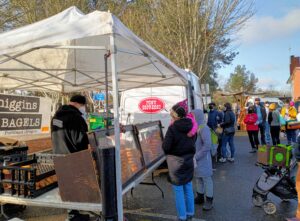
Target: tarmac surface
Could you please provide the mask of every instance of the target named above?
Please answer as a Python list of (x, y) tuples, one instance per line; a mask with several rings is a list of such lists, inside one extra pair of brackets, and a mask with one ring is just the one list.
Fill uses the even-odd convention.
[[(262, 168), (255, 166), (256, 158), (256, 154), (250, 154), (250, 145), (247, 137), (235, 137), (236, 153), (235, 162), (222, 164), (217, 162), (214, 166), (215, 170), (213, 179), (214, 179), (215, 196), (214, 197), (214, 207), (211, 211), (203, 212), (201, 206), (196, 205), (196, 217), (195, 221), (203, 220), (212, 221), (283, 221), (294, 216), (297, 206), (297, 201), (282, 202), (276, 197), (270, 194), (269, 199), (275, 203), (277, 207), (277, 211), (275, 215), (266, 215), (262, 208), (254, 207), (252, 203), (252, 190), (255, 183), (264, 170)], [(165, 194), (165, 198), (163, 199), (159, 190), (154, 186), (141, 185), (134, 189), (133, 194), (128, 193), (124, 198), (124, 210), (129, 221), (133, 221), (138, 220), (143, 221), (162, 220), (174, 220), (176, 216), (175, 204), (171, 186), (167, 181), (167, 177), (166, 173), (162, 173), (154, 178)], [(14, 215), (20, 219), (32, 221), (42, 220), (49, 221), (56, 221), (65, 220), (67, 211), (58, 209), (39, 208), (27, 207), (23, 213)]]

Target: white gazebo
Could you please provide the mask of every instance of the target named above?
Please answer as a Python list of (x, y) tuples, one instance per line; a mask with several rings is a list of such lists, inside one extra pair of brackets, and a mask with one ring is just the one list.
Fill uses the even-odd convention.
[[(110, 13), (106, 12), (95, 11), (86, 15), (75, 7), (71, 7), (58, 14), (33, 24), (0, 34), (0, 88), (9, 90), (52, 91), (64, 93), (105, 88), (105, 73), (104, 54), (109, 55), (107, 69), (109, 90), (113, 91), (114, 105), (114, 125), (119, 125), (118, 92), (135, 88), (160, 86), (187, 85), (187, 79), (186, 72), (178, 67), (168, 59), (144, 42), (127, 28), (120, 20)], [(115, 136), (116, 152), (116, 160), (117, 192), (119, 221), (123, 220), (122, 192), (120, 158), (120, 143), (119, 136)], [(115, 127), (115, 135), (120, 134), (119, 127)]]

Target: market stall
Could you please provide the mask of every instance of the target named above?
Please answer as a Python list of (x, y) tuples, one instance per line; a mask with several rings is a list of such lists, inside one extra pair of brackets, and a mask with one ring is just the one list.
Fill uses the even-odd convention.
[[(180, 85), (185, 86), (187, 81), (186, 72), (179, 68), (164, 56), (153, 49), (134, 34), (109, 12), (102, 12), (96, 11), (86, 15), (81, 12), (74, 6), (56, 15), (33, 24), (0, 34), (0, 90), (24, 90), (51, 91), (63, 93), (79, 92), (84, 90), (105, 89), (105, 72), (107, 76), (108, 89), (113, 92), (113, 99), (114, 125), (119, 125), (119, 92), (134, 88)], [(118, 220), (123, 221), (121, 157), (121, 148), (120, 131), (119, 127), (114, 127), (114, 138), (116, 170)], [(164, 158), (160, 158), (148, 166), (147, 173), (151, 172)], [(47, 205), (40, 202), (25, 200), (18, 200), (27, 205)], [(13, 197), (0, 196), (0, 202), (16, 202)], [(137, 172), (135, 181), (127, 185), (132, 187), (142, 179)], [(101, 208), (101, 205), (95, 206), (91, 205), (91, 208)], [(107, 58), (107, 66), (105, 65), (104, 58)], [(58, 199), (57, 206), (62, 207)], [(42, 195), (39, 199), (44, 200)], [(86, 205), (85, 209), (90, 206)]]

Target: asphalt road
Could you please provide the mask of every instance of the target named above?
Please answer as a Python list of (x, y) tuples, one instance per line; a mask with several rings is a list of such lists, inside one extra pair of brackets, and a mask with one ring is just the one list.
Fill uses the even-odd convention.
[[(297, 201), (286, 202), (282, 202), (277, 198), (270, 195), (269, 198), (277, 204), (277, 214), (269, 216), (264, 213), (263, 209), (253, 206), (251, 197), (252, 195), (252, 189), (256, 181), (263, 171), (260, 167), (255, 166), (256, 158), (256, 154), (249, 154), (250, 146), (247, 137), (235, 137), (236, 153), (236, 159), (235, 163), (215, 164), (214, 182), (215, 192), (214, 209), (208, 212), (202, 211), (202, 206), (196, 206), (196, 218), (209, 221), (283, 221), (287, 218), (294, 216), (297, 205)], [(156, 220), (171, 220), (176, 214), (174, 200), (171, 186), (167, 181), (166, 174), (161, 174), (154, 178), (165, 194), (165, 199), (162, 199), (161, 194), (157, 188), (153, 186), (140, 185), (133, 192), (133, 197), (130, 193), (124, 196), (124, 209), (129, 211), (128, 217), (130, 221), (141, 220), (145, 221)], [(64, 220), (66, 211), (57, 209), (34, 208), (32, 207), (27, 209), (21, 214), (14, 214), (20, 218), (31, 221), (40, 220), (54, 221)]]
[[(269, 198), (277, 204), (277, 213), (274, 215), (266, 215), (262, 208), (254, 207), (252, 203), (252, 190), (255, 183), (263, 171), (260, 167), (255, 166), (256, 158), (256, 154), (250, 154), (250, 145), (247, 137), (235, 137), (236, 153), (236, 159), (235, 163), (230, 163), (228, 162), (224, 164), (218, 163), (214, 166), (216, 170), (213, 177), (215, 190), (214, 209), (208, 212), (202, 211), (202, 206), (196, 206), (196, 218), (212, 221), (284, 221), (287, 217), (289, 218), (294, 216), (297, 206), (297, 201), (285, 202), (281, 202), (281, 200), (270, 194)], [(176, 214), (174, 200), (170, 184), (166, 180), (166, 175), (162, 175), (156, 178), (156, 181), (163, 190), (166, 196), (165, 199), (162, 199), (160, 193), (155, 187), (143, 186), (139, 186), (134, 192), (133, 199), (130, 195), (126, 197), (124, 203), (127, 208), (132, 210), (139, 209), (156, 214), (165, 214), (174, 215)]]

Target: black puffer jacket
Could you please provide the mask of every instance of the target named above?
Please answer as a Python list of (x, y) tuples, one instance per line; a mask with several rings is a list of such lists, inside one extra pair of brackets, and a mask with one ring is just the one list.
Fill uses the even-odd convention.
[(88, 148), (88, 138), (86, 133), (88, 130), (87, 125), (82, 116), (81, 112), (75, 107), (71, 105), (63, 105), (56, 113), (52, 120), (51, 125), (51, 132), (52, 138), (53, 152), (57, 154), (66, 154), (75, 152), (83, 150)]
[(172, 184), (177, 185), (183, 185), (189, 182), (193, 179), (194, 169), (193, 161), (193, 157), (195, 153), (195, 137), (187, 137), (188, 132), (192, 129), (193, 125), (191, 120), (187, 118), (184, 118), (179, 120), (175, 121), (173, 125), (170, 125), (167, 132), (163, 143), (163, 147), (164, 151), (167, 156), (167, 161), (169, 172), (170, 180)]

